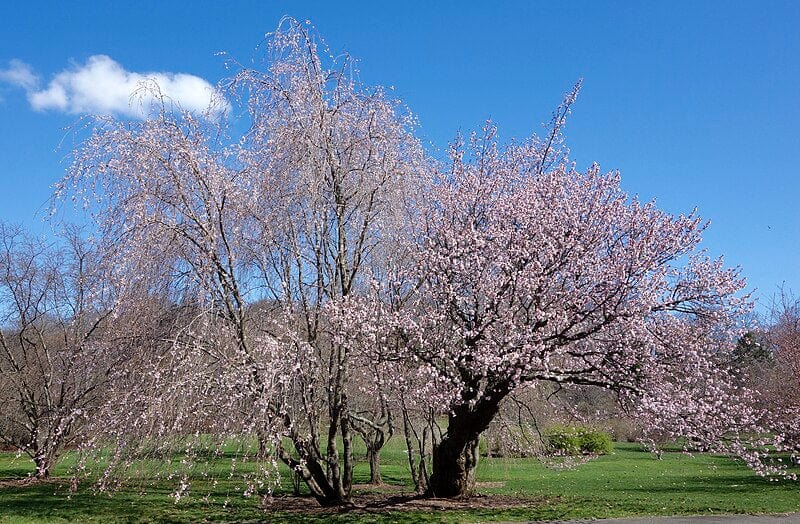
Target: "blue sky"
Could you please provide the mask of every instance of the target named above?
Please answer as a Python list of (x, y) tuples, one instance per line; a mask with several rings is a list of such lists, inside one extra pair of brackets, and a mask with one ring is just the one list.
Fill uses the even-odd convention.
[[(759, 297), (768, 298), (782, 283), (800, 293), (800, 2), (463, 2), (143, 2), (2, 2), (0, 14), (0, 128), (0, 218), (44, 231), (40, 216), (54, 183), (61, 175), (74, 140), (64, 130), (83, 113), (110, 101), (89, 99), (79, 90), (59, 99), (58, 87), (88, 66), (91, 56), (96, 66), (118, 66), (118, 73), (135, 80), (135, 73), (163, 73), (179, 90), (185, 81), (216, 83), (228, 75), (221, 50), (244, 62), (284, 14), (312, 21), (333, 51), (347, 51), (359, 59), (363, 82), (390, 86), (419, 118), (421, 136), (433, 151), (442, 150), (458, 129), (471, 130), (491, 116), (504, 138), (525, 137), (540, 126), (573, 83), (582, 76), (585, 83), (565, 132), (575, 159), (582, 168), (597, 160), (604, 169), (621, 169), (624, 189), (673, 212), (689, 212), (695, 207), (711, 224), (704, 243), (713, 255), (724, 254), (729, 265), (739, 265)], [(92, 96), (110, 96), (111, 90), (97, 84)]]

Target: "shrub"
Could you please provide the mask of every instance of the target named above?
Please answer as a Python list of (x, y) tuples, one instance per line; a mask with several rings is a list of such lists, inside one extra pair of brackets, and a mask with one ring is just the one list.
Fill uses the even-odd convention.
[(609, 434), (605, 432), (597, 430), (593, 430), (583, 434), (580, 447), (583, 453), (602, 455), (610, 453), (612, 450), (613, 446), (611, 438)]
[(610, 453), (613, 447), (611, 437), (607, 432), (585, 426), (573, 426), (557, 425), (549, 428), (545, 431), (545, 440), (550, 451), (555, 454), (562, 455), (568, 455), (591, 454), (602, 455)]

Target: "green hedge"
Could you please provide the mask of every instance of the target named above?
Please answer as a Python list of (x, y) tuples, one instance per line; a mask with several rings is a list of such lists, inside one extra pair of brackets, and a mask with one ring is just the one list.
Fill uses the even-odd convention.
[(607, 432), (586, 426), (573, 426), (557, 425), (549, 427), (545, 432), (545, 440), (549, 449), (553, 453), (561, 455), (568, 455), (591, 454), (602, 455), (610, 453), (613, 448), (612, 438)]

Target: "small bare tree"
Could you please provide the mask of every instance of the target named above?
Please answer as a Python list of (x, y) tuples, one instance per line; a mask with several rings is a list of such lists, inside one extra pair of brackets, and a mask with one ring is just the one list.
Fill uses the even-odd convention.
[(105, 337), (105, 327), (112, 309), (105, 300), (102, 280), (99, 275), (99, 264), (92, 251), (73, 228), (62, 235), (60, 247), (52, 246), (34, 238), (18, 227), (0, 224), (0, 392), (0, 441), (30, 456), (36, 464), (36, 478), (47, 478), (63, 450), (78, 439), (85, 422), (103, 394), (109, 371), (121, 355), (113, 354)]

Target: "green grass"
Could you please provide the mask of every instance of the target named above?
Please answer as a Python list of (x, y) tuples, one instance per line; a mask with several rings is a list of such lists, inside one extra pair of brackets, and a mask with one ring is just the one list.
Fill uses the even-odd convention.
[[(193, 485), (191, 495), (176, 503), (169, 497), (174, 485), (160, 482), (124, 488), (112, 495), (94, 494), (89, 486), (84, 486), (70, 497), (66, 482), (0, 488), (0, 523), (59, 522), (156, 522), (267, 521), (415, 522), (460, 522), (498, 520), (520, 520), (723, 513), (777, 513), (800, 512), (800, 482), (770, 482), (757, 476), (741, 464), (723, 457), (700, 455), (692, 457), (668, 451), (661, 460), (634, 444), (617, 444), (612, 454), (597, 458), (575, 469), (559, 471), (546, 468), (533, 459), (482, 459), (477, 479), (486, 485), (480, 489), (483, 494), (522, 498), (531, 501), (524, 507), (508, 509), (493, 508), (403, 512), (379, 510), (305, 514), (265, 512), (260, 506), (259, 497), (242, 498), (235, 482), (224, 480), (213, 486), (201, 475)], [(393, 439), (383, 455), (384, 480), (393, 484), (406, 485), (408, 481), (406, 458), (401, 439)], [(33, 469), (29, 462), (8, 453), (0, 453), (0, 479), (26, 477)], [(68, 455), (54, 472), (56, 477), (66, 477), (75, 456)], [(355, 483), (365, 482), (368, 474), (366, 464), (359, 464), (355, 474)], [(220, 458), (210, 466), (220, 472), (228, 470), (225, 460)], [(286, 478), (280, 492), (289, 493), (290, 483)]]

